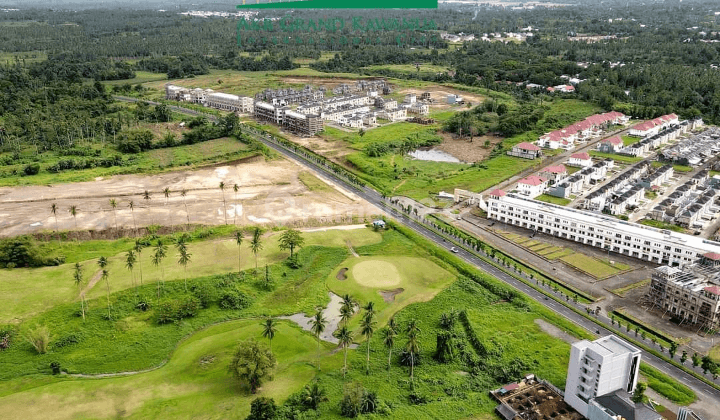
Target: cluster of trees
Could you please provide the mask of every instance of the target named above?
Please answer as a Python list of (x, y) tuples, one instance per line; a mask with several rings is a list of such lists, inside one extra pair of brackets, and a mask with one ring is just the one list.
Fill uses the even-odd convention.
[(411, 136), (408, 136), (404, 139), (393, 140), (369, 143), (365, 148), (365, 153), (371, 157), (379, 157), (391, 152), (404, 154), (420, 147), (429, 147), (441, 143), (442, 139), (432, 130), (428, 130)]

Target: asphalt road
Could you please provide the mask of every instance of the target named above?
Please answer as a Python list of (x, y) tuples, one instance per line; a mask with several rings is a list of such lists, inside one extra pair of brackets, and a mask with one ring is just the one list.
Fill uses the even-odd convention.
[[(287, 158), (298, 162), (313, 171), (315, 175), (342, 186), (355, 193), (419, 234), (441, 247), (447, 248), (449, 245), (442, 236), (428, 229), (411, 218), (395, 209), (386, 206), (386, 202), (378, 192), (371, 188), (352, 185), (323, 167), (296, 154), (270, 141), (263, 136), (246, 129), (244, 132), (252, 135), (258, 140)], [(610, 319), (602, 315), (596, 317), (597, 323), (578, 314), (563, 304), (534, 289), (458, 246), (457, 256), (469, 263), (520, 291), (549, 309), (591, 332), (603, 336), (614, 333), (603, 326), (610, 324)], [(720, 391), (669, 363), (643, 350), (643, 361), (661, 371), (681, 381), (696, 392), (701, 392), (708, 398), (712, 399), (712, 405), (720, 408)], [(210, 120), (217, 120), (214, 116), (209, 115), (196, 111), (170, 105), (171, 110), (189, 115), (204, 115)], [(115, 96), (116, 99), (131, 102), (138, 102), (135, 98)], [(155, 105), (160, 103), (148, 101), (148, 103)]]
[[(387, 207), (385, 201), (379, 193), (371, 188), (352, 185), (319, 165), (291, 152), (261, 136), (246, 130), (245, 131), (285, 157), (296, 161), (313, 171), (316, 175), (334, 183), (341, 185), (357, 194), (411, 229), (441, 247), (447, 248), (449, 245), (442, 236), (431, 231), (411, 218), (393, 208)], [(615, 333), (602, 326), (578, 314), (571, 309), (500, 270), (460, 247), (457, 247), (458, 251), (455, 255), (485, 272), (504, 282), (560, 315), (591, 332), (603, 336)], [(681, 381), (696, 392), (700, 392), (711, 398), (716, 406), (720, 408), (720, 391), (678, 368), (647, 352), (643, 352), (643, 361), (663, 372)], [(610, 319), (601, 315), (596, 318), (600, 323), (606, 325), (610, 324)]]

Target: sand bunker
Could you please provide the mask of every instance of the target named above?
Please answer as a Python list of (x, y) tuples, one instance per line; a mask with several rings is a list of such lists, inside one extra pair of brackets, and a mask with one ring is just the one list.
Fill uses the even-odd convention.
[(352, 274), (357, 283), (364, 286), (375, 288), (393, 286), (401, 283), (401, 277), (396, 267), (391, 263), (379, 260), (368, 260), (359, 263), (354, 266), (352, 270)]
[(386, 303), (390, 303), (394, 301), (395, 300), (395, 296), (403, 292), (404, 292), (404, 288), (396, 288), (398, 289), (388, 290), (383, 290), (379, 291), (379, 293), (383, 298)]
[(348, 268), (343, 268), (337, 273), (336, 278), (336, 279), (342, 281), (347, 279), (347, 277), (345, 273), (347, 272)]

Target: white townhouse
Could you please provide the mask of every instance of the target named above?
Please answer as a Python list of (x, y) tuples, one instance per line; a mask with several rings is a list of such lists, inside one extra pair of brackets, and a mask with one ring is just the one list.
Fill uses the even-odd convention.
[(694, 263), (704, 254), (711, 252), (720, 253), (720, 243), (712, 241), (696, 236), (669, 231), (620, 220), (616, 218), (596, 213), (569, 208), (525, 198), (518, 194), (509, 193), (503, 196), (491, 195), (487, 197), (487, 218), (537, 231), (561, 238), (604, 249), (632, 257), (657, 263), (678, 266)]

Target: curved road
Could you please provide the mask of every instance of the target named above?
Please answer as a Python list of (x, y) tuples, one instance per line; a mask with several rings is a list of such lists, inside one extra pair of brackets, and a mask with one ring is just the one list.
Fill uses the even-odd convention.
[[(348, 190), (353, 192), (393, 217), (417, 233), (441, 247), (445, 248), (449, 245), (442, 236), (429, 230), (425, 227), (406, 215), (392, 208), (388, 209), (382, 196), (372, 188), (353, 185), (333, 173), (326, 168), (311, 161), (269, 140), (264, 136), (247, 129), (244, 131), (282, 155), (301, 164), (314, 172), (315, 175), (342, 186)], [(575, 312), (571, 309), (520, 281), (460, 247), (456, 255), (470, 264), (513, 287), (549, 309), (591, 332), (597, 332), (601, 336), (616, 333), (603, 326), (610, 323), (610, 319), (602, 315), (597, 317), (601, 325)], [(642, 358), (645, 362), (666, 374), (679, 380), (695, 391), (712, 400), (709, 404), (720, 408), (720, 391), (671, 364), (643, 350)], [(210, 120), (218, 120), (215, 116), (176, 106), (168, 106), (174, 111), (190, 115), (204, 115)], [(129, 102), (138, 102), (137, 98), (115, 96), (116, 99)], [(151, 104), (158, 106), (158, 102), (146, 101)]]

